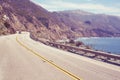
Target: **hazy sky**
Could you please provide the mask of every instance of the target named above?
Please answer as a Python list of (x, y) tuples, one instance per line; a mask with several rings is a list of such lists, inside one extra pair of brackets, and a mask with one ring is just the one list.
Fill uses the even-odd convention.
[(102, 14), (106, 14), (119, 15), (120, 17), (120, 0), (31, 0), (34, 2), (40, 5), (50, 11), (56, 11), (69, 10), (73, 10), (80, 9), (85, 11), (97, 13)]

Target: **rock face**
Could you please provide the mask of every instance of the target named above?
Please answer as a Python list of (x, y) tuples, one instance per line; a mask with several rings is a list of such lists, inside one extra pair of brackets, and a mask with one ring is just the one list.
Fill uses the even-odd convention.
[[(0, 24), (1, 28), (3, 25), (6, 30), (5, 31), (1, 29), (0, 30), (0, 31), (4, 31), (0, 34), (6, 33), (4, 34), (8, 34), (15, 33), (15, 31), (30, 31), (33, 36), (38, 38), (41, 39), (47, 39), (51, 40), (62, 39), (67, 38), (68, 35), (64, 34), (67, 33), (69, 34), (69, 31), (66, 25), (64, 28), (62, 28), (60, 27), (61, 23), (63, 25), (61, 22), (60, 25), (58, 23), (56, 19), (54, 19), (54, 15), (50, 12), (49, 12), (41, 7), (35, 4), (29, 0), (0, 0), (0, 4), (1, 8), (0, 12), (1, 14), (0, 13), (1, 19), (1, 26)], [(4, 21), (3, 16), (5, 16), (10, 19), (5, 20)]]
[(0, 35), (14, 34), (17, 31), (29, 31), (33, 37), (42, 40), (56, 40), (61, 39), (74, 38), (82, 36), (120, 36), (120, 31), (119, 33), (120, 27), (120, 18), (112, 16), (102, 15), (94, 15), (96, 14), (89, 13), (82, 11), (76, 10), (78, 11), (72, 11), (54, 12), (50, 12), (40, 6), (39, 6), (35, 4), (29, 0), (0, 0)]

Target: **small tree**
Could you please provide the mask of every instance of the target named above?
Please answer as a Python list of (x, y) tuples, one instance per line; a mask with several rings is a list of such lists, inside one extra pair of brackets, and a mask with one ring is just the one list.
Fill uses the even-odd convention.
[(80, 41), (77, 41), (76, 44), (77, 48), (78, 47), (82, 45), (84, 45), (84, 43)]

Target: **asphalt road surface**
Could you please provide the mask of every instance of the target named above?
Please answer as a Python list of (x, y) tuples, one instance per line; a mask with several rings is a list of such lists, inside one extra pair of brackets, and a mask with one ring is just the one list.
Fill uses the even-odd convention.
[(54, 48), (47, 46), (43, 44), (30, 39), (29, 34), (30, 33), (24, 33), (20, 34), (16, 34), (7, 36), (1, 36), (0, 39), (0, 80), (120, 80), (120, 66), (117, 66), (110, 64), (98, 61), (88, 58), (81, 56), (68, 52)]

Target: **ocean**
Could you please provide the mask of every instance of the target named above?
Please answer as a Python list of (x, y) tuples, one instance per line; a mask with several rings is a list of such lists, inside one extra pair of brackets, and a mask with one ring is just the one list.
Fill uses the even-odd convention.
[(101, 37), (103, 38), (99, 37), (89, 37), (91, 38), (85, 37), (81, 37), (83, 38), (79, 38), (75, 41), (81, 41), (85, 44), (92, 47), (93, 49), (102, 51), (111, 53), (115, 54), (119, 54), (120, 56), (120, 37)]

